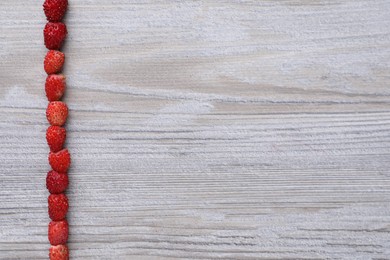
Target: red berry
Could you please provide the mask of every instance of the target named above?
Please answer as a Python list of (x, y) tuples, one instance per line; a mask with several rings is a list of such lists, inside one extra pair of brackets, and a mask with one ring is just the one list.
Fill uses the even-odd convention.
[(48, 49), (53, 50), (59, 50), (61, 47), (65, 38), (66, 38), (67, 32), (66, 25), (60, 22), (56, 23), (48, 22), (45, 27), (44, 30), (44, 39), (45, 45)]
[(48, 21), (53, 22), (57, 22), (61, 21), (66, 12), (68, 4), (68, 0), (46, 0), (43, 5), (44, 12), (46, 16)]
[(57, 126), (61, 126), (65, 124), (68, 114), (68, 108), (66, 104), (60, 101), (54, 101), (49, 103), (46, 111), (46, 115), (48, 122), (52, 125)]
[(50, 193), (53, 194), (59, 194), (63, 192), (67, 189), (69, 183), (68, 176), (66, 173), (59, 173), (55, 171), (49, 171), (46, 178), (46, 186)]
[(64, 63), (65, 61), (65, 56), (62, 52), (54, 50), (49, 50), (46, 55), (44, 61), (44, 68), (47, 74), (53, 74), (57, 73), (61, 71)]
[(66, 216), (68, 209), (69, 205), (68, 204), (68, 200), (65, 194), (50, 194), (48, 198), (48, 213), (50, 218), (55, 221), (63, 220)]
[(70, 165), (71, 161), (70, 154), (67, 149), (64, 149), (60, 151), (55, 153), (51, 152), (49, 154), (49, 159), (48, 157), (49, 163), (54, 171), (56, 171), (60, 173), (66, 173)]
[(65, 142), (66, 136), (66, 129), (62, 127), (56, 126), (49, 126), (46, 132), (46, 139), (52, 153), (53, 152), (57, 152), (61, 150), (62, 149)]
[(53, 74), (47, 76), (46, 81), (45, 87), (46, 95), (49, 101), (56, 101), (60, 100), (64, 93), (66, 88), (66, 83), (65, 78), (64, 76), (60, 74), (60, 75)]
[(56, 246), (51, 246), (49, 252), (49, 256), (50, 260), (69, 260), (69, 251), (67, 246), (65, 245), (58, 245)]
[(66, 220), (56, 221), (51, 221), (48, 226), (48, 238), (51, 245), (53, 245), (66, 244), (66, 243), (68, 239), (68, 232), (69, 228), (67, 220), (65, 219)]

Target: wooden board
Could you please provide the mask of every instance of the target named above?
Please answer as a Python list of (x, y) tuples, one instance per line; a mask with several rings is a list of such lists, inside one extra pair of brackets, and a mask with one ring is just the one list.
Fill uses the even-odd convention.
[[(66, 22), (69, 32), (65, 48), (68, 90), (65, 99), (70, 108), (67, 145), (72, 155), (69, 190), (71, 234), (69, 244), (73, 259), (390, 259), (390, 2), (386, 0), (360, 0), (206, 1), (119, 0), (111, 1), (71, 0)], [(47, 259), (47, 191), (45, 187), (48, 148), (45, 139), (46, 128), (43, 60), (45, 53), (42, 32), (45, 22), (40, 1), (18, 0), (1, 0), (0, 9), (0, 259)]]

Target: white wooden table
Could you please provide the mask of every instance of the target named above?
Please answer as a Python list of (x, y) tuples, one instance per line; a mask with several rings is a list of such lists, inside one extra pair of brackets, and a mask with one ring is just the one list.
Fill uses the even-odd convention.
[[(390, 259), (390, 0), (286, 0), (282, 1), (232, 0), (211, 1), (125, 0), (71, 0), (66, 22), (69, 32), (65, 48), (68, 89), (65, 100), (70, 108), (67, 145), (72, 155), (69, 190), (71, 234), (69, 244), (73, 259)], [(0, 0), (0, 259), (47, 259), (49, 244), (47, 240), (47, 191), (45, 187), (48, 148), (45, 139), (46, 128), (43, 60), (45, 53), (42, 31), (45, 21), (41, 1), (21, 0)]]

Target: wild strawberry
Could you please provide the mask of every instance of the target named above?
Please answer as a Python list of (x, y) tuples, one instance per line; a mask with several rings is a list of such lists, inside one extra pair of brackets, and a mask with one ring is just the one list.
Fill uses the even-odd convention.
[(50, 148), (51, 152), (57, 152), (61, 150), (62, 149), (65, 142), (66, 136), (66, 129), (62, 127), (56, 126), (49, 126), (46, 132), (46, 138), (48, 145)]
[(56, 246), (51, 246), (49, 252), (49, 256), (50, 260), (69, 260), (69, 251), (67, 246), (65, 245), (58, 245)]
[(51, 194), (59, 194), (63, 192), (67, 189), (69, 181), (68, 180), (68, 175), (65, 173), (59, 173), (55, 171), (49, 171), (46, 178), (46, 186), (47, 188)]
[(60, 100), (64, 93), (66, 88), (66, 84), (65, 77), (62, 75), (53, 74), (47, 76), (45, 86), (46, 95), (49, 101), (56, 101)]
[(49, 50), (46, 55), (44, 61), (44, 70), (45, 70), (47, 74), (53, 74), (57, 73), (61, 71), (64, 63), (65, 61), (65, 56), (62, 52), (54, 50)]
[(60, 173), (66, 173), (70, 165), (71, 161), (70, 154), (67, 149), (64, 149), (60, 151), (55, 153), (51, 152), (49, 154), (49, 158), (48, 156), (49, 163), (54, 171), (56, 171)]
[(43, 8), (48, 21), (53, 22), (57, 22), (61, 21), (66, 12), (68, 4), (68, 0), (46, 0), (43, 5)]
[(68, 232), (69, 228), (68, 223), (66, 219), (59, 221), (51, 221), (48, 226), (48, 238), (51, 245), (53, 245), (66, 244), (66, 243), (68, 239)]
[(53, 194), (49, 195), (48, 200), (48, 212), (49, 216), (52, 220), (57, 221), (63, 220), (66, 216), (68, 209), (69, 205), (68, 204), (68, 200), (65, 194), (61, 193), (62, 194)]
[(48, 22), (45, 27), (44, 30), (44, 39), (45, 45), (48, 49), (53, 50), (58, 50), (60, 49), (67, 34), (67, 30), (66, 25), (60, 22), (52, 23), (54, 22)]
[(65, 124), (68, 114), (68, 108), (66, 104), (60, 101), (54, 101), (49, 103), (47, 108), (46, 111), (46, 115), (48, 122), (52, 125), (57, 126), (61, 126)]

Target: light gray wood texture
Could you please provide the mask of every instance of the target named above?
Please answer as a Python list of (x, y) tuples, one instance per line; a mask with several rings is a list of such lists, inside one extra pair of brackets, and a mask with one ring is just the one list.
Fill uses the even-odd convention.
[[(69, 244), (73, 259), (390, 259), (390, 1), (384, 0), (185, 1), (71, 0), (66, 22), (69, 32), (65, 48), (68, 89), (65, 100), (70, 108), (67, 145), (72, 155), (69, 190), (71, 234)], [(47, 259), (47, 192), (45, 188), (48, 149), (45, 139), (46, 128), (43, 60), (45, 53), (42, 32), (45, 22), (40, 1), (22, 0), (0, 0), (0, 226), (0, 259)]]

